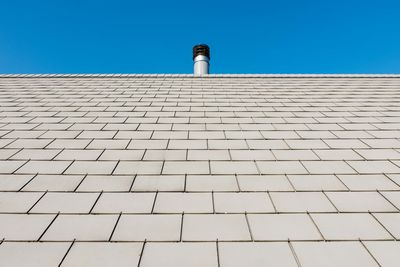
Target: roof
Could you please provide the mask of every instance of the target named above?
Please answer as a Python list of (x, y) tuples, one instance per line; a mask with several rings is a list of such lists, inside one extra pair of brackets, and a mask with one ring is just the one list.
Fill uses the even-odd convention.
[(3, 266), (158, 266), (397, 266), (400, 249), (400, 132), (400, 75), (211, 75), (203, 78), (190, 75), (1, 75), (0, 82), (0, 259)]

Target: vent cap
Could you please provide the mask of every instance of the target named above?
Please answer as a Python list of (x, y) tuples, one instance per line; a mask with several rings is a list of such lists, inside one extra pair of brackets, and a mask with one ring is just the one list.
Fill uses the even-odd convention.
[(193, 51), (194, 71), (194, 75), (196, 76), (200, 76), (209, 74), (210, 49), (209, 46), (205, 44), (198, 44), (200, 45), (196, 45), (193, 47)]
[(204, 44), (198, 44), (200, 45), (195, 45), (193, 48), (193, 61), (198, 55), (202, 55), (208, 57), (209, 60), (210, 58), (210, 49), (208, 45)]

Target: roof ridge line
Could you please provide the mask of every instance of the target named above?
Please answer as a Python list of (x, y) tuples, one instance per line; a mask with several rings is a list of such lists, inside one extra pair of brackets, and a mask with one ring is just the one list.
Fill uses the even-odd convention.
[(400, 78), (400, 74), (210, 74), (199, 76), (195, 76), (192, 74), (0, 74), (0, 78), (148, 78), (146, 77), (153, 78)]

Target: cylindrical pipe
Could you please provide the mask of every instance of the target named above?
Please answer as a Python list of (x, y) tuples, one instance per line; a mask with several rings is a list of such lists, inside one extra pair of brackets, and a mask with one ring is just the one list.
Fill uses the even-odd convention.
[(194, 69), (194, 74), (195, 76), (199, 76), (209, 74), (209, 72), (210, 50), (208, 46), (203, 44), (201, 44), (193, 47), (193, 51)]
[(201, 55), (199, 55), (194, 58), (194, 75), (198, 76), (206, 74), (209, 74), (209, 58), (205, 56)]

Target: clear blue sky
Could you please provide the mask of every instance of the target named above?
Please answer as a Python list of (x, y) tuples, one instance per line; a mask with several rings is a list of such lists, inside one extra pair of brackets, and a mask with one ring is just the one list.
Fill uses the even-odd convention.
[(0, 4), (0, 73), (192, 73), (191, 47), (196, 43), (208, 43), (211, 48), (211, 73), (400, 73), (400, 1), (376, 0), (357, 1), (353, 0), (286, 1), (282, 0), (266, 1), (235, 1), (202, 0), (192, 1), (124, 1), (120, 0), (108, 1), (45, 0), (33, 1), (2, 0)]

